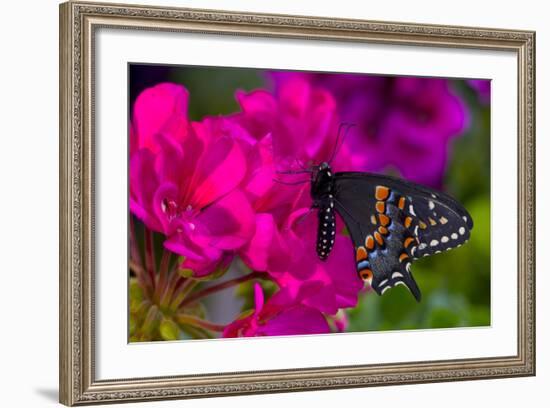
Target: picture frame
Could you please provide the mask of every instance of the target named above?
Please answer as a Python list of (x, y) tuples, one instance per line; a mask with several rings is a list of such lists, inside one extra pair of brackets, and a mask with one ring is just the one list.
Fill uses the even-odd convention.
[[(122, 402), (342, 388), (525, 376), (535, 375), (535, 32), (526, 31), (354, 20), (131, 5), (119, 5), (71, 1), (60, 5), (60, 314), (60, 394), (60, 402), (68, 406), (95, 403)], [(101, 187), (97, 182), (97, 162), (105, 158), (98, 156), (97, 133), (99, 128), (97, 120), (97, 33), (103, 29), (124, 32), (139, 31), (143, 36), (149, 33), (230, 36), (236, 40), (250, 38), (279, 40), (322, 41), (337, 45), (374, 44), (380, 47), (397, 47), (398, 52), (409, 47), (427, 47), (458, 53), (464, 50), (487, 51), (512, 54), (518, 70), (514, 87), (517, 93), (516, 169), (517, 196), (506, 198), (518, 204), (515, 217), (517, 246), (510, 248), (493, 248), (494, 257), (515, 251), (517, 262), (506, 266), (516, 276), (515, 305), (517, 311), (514, 342), (517, 346), (515, 353), (477, 357), (385, 362), (309, 366), (300, 368), (234, 370), (176, 375), (140, 375), (98, 379), (98, 340), (96, 331), (100, 322), (97, 318), (98, 301), (104, 294), (99, 292), (97, 269), (96, 193)]]

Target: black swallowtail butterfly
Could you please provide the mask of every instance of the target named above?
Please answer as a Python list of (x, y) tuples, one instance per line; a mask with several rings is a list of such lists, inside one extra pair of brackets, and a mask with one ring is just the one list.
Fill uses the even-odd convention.
[(336, 234), (335, 212), (342, 217), (353, 241), (357, 268), (360, 278), (368, 283), (380, 295), (390, 288), (400, 284), (406, 286), (417, 300), (421, 300), (421, 292), (411, 273), (411, 264), (414, 260), (458, 247), (467, 242), (474, 223), (464, 206), (448, 195), (398, 178), (362, 172), (333, 172), (328, 161), (308, 170), (283, 172), (288, 173), (311, 173), (311, 196), (314, 208), (318, 210), (317, 254), (321, 260), (326, 260), (333, 246)]

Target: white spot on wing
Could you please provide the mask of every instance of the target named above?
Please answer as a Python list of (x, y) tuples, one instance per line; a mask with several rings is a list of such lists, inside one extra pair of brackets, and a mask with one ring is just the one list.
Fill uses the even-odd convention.
[(458, 239), (458, 235), (456, 233), (452, 233), (451, 236), (452, 239), (454, 240)]
[(434, 239), (434, 241), (433, 239), (430, 243), (430, 246), (434, 247), (438, 245), (439, 243), (438, 241)]
[(446, 236), (442, 236), (441, 238), (441, 242), (443, 243), (447, 243), (449, 240), (450, 239)]
[(460, 227), (459, 232), (460, 235), (464, 235), (465, 233), (465, 229), (464, 227)]
[(424, 249), (428, 246), (427, 245), (426, 243), (421, 243), (418, 248), (420, 249), (418, 250), (422, 250)]
[(393, 285), (396, 286), (401, 285), (405, 286), (408, 290), (409, 289), (407, 285), (402, 281), (398, 281)]
[(435, 205), (433, 201), (429, 201), (428, 206), (429, 204), (429, 209), (432, 210), (435, 208)]
[(403, 277), (403, 276), (400, 272), (395, 271), (397, 272), (393, 272), (392, 277), (391, 275), (392, 279), (394, 279), (399, 277)]

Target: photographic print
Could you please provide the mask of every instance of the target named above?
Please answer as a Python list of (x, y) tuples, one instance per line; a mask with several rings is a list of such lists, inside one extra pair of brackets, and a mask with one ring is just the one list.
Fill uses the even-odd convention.
[(490, 326), (490, 258), (490, 80), (238, 68), (141, 64), (128, 64), (128, 120), (129, 342), (138, 342), (267, 336), (282, 336), (395, 330)]
[(125, 402), (532, 376), (535, 372), (535, 31), (269, 14), (71, 1), (60, 5), (59, 347), (60, 401), (67, 405)]

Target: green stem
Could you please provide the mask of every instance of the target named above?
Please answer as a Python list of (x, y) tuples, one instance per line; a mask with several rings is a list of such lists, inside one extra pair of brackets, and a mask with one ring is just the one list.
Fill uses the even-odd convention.
[(155, 290), (155, 298), (159, 300), (164, 291), (165, 291), (168, 278), (169, 266), (171, 258), (171, 252), (167, 251), (168, 250), (163, 250), (163, 251), (159, 267), (159, 271), (157, 283)]
[(179, 305), (178, 310), (185, 306), (199, 299), (207, 296), (211, 294), (239, 284), (253, 279), (258, 278), (265, 277), (265, 274), (258, 272), (251, 272), (250, 274), (237, 278), (229, 280), (225, 282), (209, 287), (197, 292), (183, 300)]
[(171, 269), (168, 275), (167, 282), (164, 289), (159, 293), (161, 293), (160, 298), (160, 305), (165, 309), (171, 302), (172, 297), (173, 299), (173, 294), (180, 281), (186, 280), (177, 273), (178, 264), (176, 263)]
[(153, 284), (145, 272), (141, 255), (137, 244), (136, 237), (134, 221), (133, 217), (130, 217), (130, 255), (129, 266), (131, 270), (135, 273), (138, 280), (140, 284), (145, 291), (150, 294)]
[(183, 283), (176, 291), (172, 297), (172, 300), (170, 304), (170, 309), (176, 310), (181, 303), (187, 296), (196, 286), (200, 281), (188, 278)]
[(153, 239), (153, 235), (151, 231), (147, 228), (145, 228), (145, 264), (146, 270), (152, 283), (155, 288), (156, 278), (155, 257)]
[(226, 326), (213, 323), (196, 317), (191, 315), (181, 313), (176, 315), (176, 319), (179, 324), (183, 324), (201, 328), (214, 331), (221, 332), (225, 329)]

